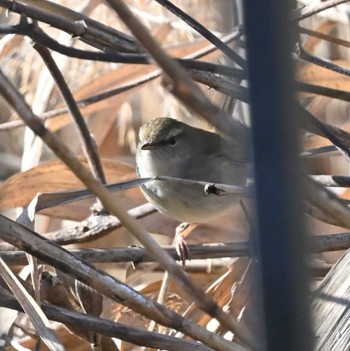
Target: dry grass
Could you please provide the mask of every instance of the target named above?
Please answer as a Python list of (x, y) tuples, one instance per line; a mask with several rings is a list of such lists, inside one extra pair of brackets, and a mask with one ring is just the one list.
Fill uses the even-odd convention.
[[(0, 290), (2, 306), (13, 308), (10, 317), (5, 317), (5, 310), (0, 310), (0, 334), (30, 349), (38, 347), (38, 336), (51, 335), (48, 326), (33, 326), (28, 321), (41, 309), (30, 301), (30, 293), (42, 301), (86, 315), (73, 315), (66, 320), (62, 311), (44, 303), (43, 310), (50, 320), (62, 322), (53, 324), (53, 329), (62, 341), (62, 346), (46, 344), (52, 349), (83, 350), (100, 347), (104, 350), (117, 349), (110, 337), (115, 336), (120, 350), (136, 350), (138, 345), (164, 349), (197, 349), (184, 334), (202, 342), (201, 349), (249, 350), (260, 340), (254, 281), (255, 266), (246, 256), (246, 252), (214, 256), (224, 243), (248, 241), (251, 223), (240, 206), (223, 218), (198, 226), (187, 240), (189, 244), (215, 243), (206, 254), (194, 254), (186, 268), (190, 277), (203, 291), (228, 313), (238, 327), (235, 331), (240, 337), (230, 344), (221, 337), (231, 340), (234, 336), (226, 325), (219, 325), (178, 282), (172, 279), (165, 300), (151, 306), (151, 300), (156, 301), (164, 275), (162, 268), (154, 257), (129, 259), (110, 256), (106, 259), (96, 251), (90, 262), (100, 269), (94, 270), (84, 262), (85, 248), (126, 248), (140, 243), (115, 218), (103, 212), (94, 198), (80, 198), (76, 192), (72, 194), (73, 201), (67, 200), (64, 192), (84, 188), (84, 184), (23, 123), (10, 105), (2, 100), (0, 120), (0, 175), (4, 182), (0, 186), (0, 211), (9, 218), (16, 219), (15, 209), (28, 206), (38, 193), (44, 193), (19, 222), (34, 230), (33, 212), (35, 215), (35, 231), (68, 249), (79, 248), (82, 261), (76, 261), (55, 246), (43, 241), (36, 244), (50, 256), (45, 265), (31, 263), (32, 278), (23, 267), (24, 256), (19, 253), (18, 260), (4, 256), (12, 270), (21, 277), (25, 288), (20, 301), (20, 282), (13, 292), (26, 312), (26, 316), (17, 315), (14, 296)], [(69, 87), (96, 142), (107, 184), (121, 182), (135, 178), (134, 161), (138, 129), (142, 123), (158, 116), (171, 116), (203, 128), (211, 128), (209, 124), (198, 118), (169, 92), (167, 82), (156, 65), (107, 62), (100, 60), (78, 59), (52, 52), (52, 56)], [(4, 34), (0, 42), (1, 69), (25, 99), (35, 114), (45, 120), (45, 126), (73, 151), (84, 165), (89, 165), (83, 156), (81, 139), (57, 87), (41, 58), (27, 37), (29, 29), (24, 34)], [(230, 65), (231, 61), (198, 33), (157, 3), (134, 0), (127, 3), (169, 54), (176, 57)], [(21, 1), (53, 16), (53, 23), (38, 21), (39, 27), (61, 44), (81, 50), (100, 52), (102, 36), (77, 35), (68, 25), (79, 25), (63, 8), (53, 10), (45, 1)], [(140, 224), (162, 245), (171, 245), (178, 222), (141, 206), (146, 202), (138, 188), (134, 187), (116, 194), (125, 209), (133, 210)], [(348, 96), (338, 99), (301, 89), (298, 98), (314, 116), (348, 132)], [(231, 10), (227, 1), (207, 1), (199, 6), (197, 1), (179, 2), (186, 12), (195, 18), (213, 33), (221, 36), (232, 31), (232, 18), (223, 15)], [(310, 84), (337, 89), (348, 95), (348, 76), (303, 60), (297, 63), (297, 79)], [(125, 24), (102, 2), (90, 0), (84, 6), (66, 1), (59, 3), (94, 20), (99, 24), (86, 22), (87, 28), (106, 34), (108, 30), (97, 25), (102, 24), (130, 34)], [(345, 15), (340, 7), (304, 20), (299, 24), (323, 34), (347, 39), (348, 34), (344, 20)], [(349, 67), (349, 55), (342, 45), (303, 34), (300, 39), (304, 49), (315, 56), (330, 59), (336, 66)], [(200, 86), (210, 100), (231, 114), (230, 103), (235, 102), (234, 115), (247, 121), (246, 103), (234, 99), (234, 90), (223, 93), (220, 84), (209, 71), (208, 89), (204, 84)], [(348, 175), (348, 159), (335, 152), (305, 159), (311, 174)], [(317, 235), (337, 233), (345, 230), (339, 222), (315, 211), (316, 218), (310, 219), (310, 234)], [(315, 262), (316, 284), (321, 283), (329, 267), (343, 254), (321, 252)], [(304, 149), (309, 151), (335, 143), (316, 132), (305, 135)], [(112, 41), (105, 44), (106, 52), (140, 53), (140, 48), (133, 40), (128, 48), (124, 42), (117, 50)], [(18, 24), (19, 15), (11, 11), (6, 17), (6, 5), (0, 4), (2, 27)], [(87, 104), (86, 99), (120, 87), (123, 91)], [(149, 327), (151, 320), (164, 321), (153, 328), (170, 337), (160, 340), (161, 334), (142, 333)], [(349, 191), (337, 188), (339, 198), (349, 199)], [(241, 54), (245, 51), (237, 39), (231, 46)], [(27, 235), (30, 243), (32, 233), (15, 228), (23, 239)], [(65, 18), (67, 33), (61, 30), (57, 18)], [(104, 318), (111, 322), (104, 324), (98, 320), (88, 320), (87, 315)], [(206, 328), (216, 336), (211, 344), (207, 342)], [(343, 236), (341, 249), (349, 246), (349, 236)], [(121, 323), (131, 329), (118, 329), (111, 321)], [(19, 247), (33, 253), (35, 249), (21, 243)], [(2, 242), (2, 249), (10, 251), (14, 248)], [(118, 279), (111, 282), (104, 272)], [(64, 323), (74, 336), (61, 327)], [(333, 274), (337, 274), (337, 266), (333, 266)], [(184, 324), (190, 318), (193, 325)], [(134, 289), (141, 294), (133, 296)], [(329, 284), (330, 277), (322, 283)], [(38, 251), (38, 258), (45, 260)], [(255, 337), (247, 340), (247, 334)]]

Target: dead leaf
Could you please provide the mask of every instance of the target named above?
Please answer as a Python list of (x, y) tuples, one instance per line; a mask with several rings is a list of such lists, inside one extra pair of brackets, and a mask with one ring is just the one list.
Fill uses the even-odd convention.
[[(38, 192), (52, 192), (56, 191), (83, 188), (83, 185), (67, 167), (60, 161), (55, 160), (42, 163), (28, 171), (15, 174), (0, 186), (0, 210), (3, 211), (11, 208), (27, 206)], [(102, 160), (103, 166), (108, 182), (115, 182), (136, 177), (134, 167), (118, 161), (108, 160)], [(79, 159), (87, 168), (87, 162), (81, 157)]]

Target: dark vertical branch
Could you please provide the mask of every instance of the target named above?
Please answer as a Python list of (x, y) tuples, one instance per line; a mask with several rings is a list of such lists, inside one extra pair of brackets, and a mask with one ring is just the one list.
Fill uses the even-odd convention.
[(243, 2), (245, 17), (252, 124), (253, 151), (256, 181), (257, 219), (259, 258), (261, 266), (263, 309), (263, 315), (265, 330), (266, 350), (271, 351), (311, 351), (309, 316), (309, 307), (307, 303), (308, 291), (305, 258), (305, 240), (300, 189), (302, 180), (300, 166), (297, 157), (298, 150), (295, 104), (292, 70), (293, 64), (291, 55), (292, 49), (292, 33), (289, 18), (292, 7), (292, 1), (269, 0), (248, 0)]

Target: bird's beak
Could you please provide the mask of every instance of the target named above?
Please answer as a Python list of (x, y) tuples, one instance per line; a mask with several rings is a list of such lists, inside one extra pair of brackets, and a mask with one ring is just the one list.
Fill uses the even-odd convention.
[(149, 142), (151, 143), (146, 143), (141, 146), (141, 150), (152, 150), (157, 148), (158, 144), (157, 143), (153, 143)]

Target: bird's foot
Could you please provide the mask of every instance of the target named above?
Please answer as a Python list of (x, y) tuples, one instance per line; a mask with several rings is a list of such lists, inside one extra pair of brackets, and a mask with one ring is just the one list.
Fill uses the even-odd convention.
[(192, 224), (186, 223), (184, 222), (177, 226), (175, 234), (174, 243), (175, 248), (178, 255), (181, 260), (184, 268), (186, 264), (186, 260), (190, 260), (190, 251), (187, 243), (185, 239), (195, 228), (197, 226), (196, 224)]

